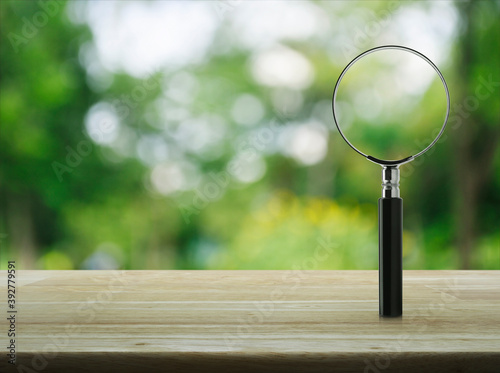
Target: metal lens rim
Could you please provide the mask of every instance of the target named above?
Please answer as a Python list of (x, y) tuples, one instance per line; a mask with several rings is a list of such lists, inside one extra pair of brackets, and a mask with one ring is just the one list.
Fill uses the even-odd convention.
[[(373, 162), (384, 165), (389, 164), (399, 165), (400, 164), (406, 163), (427, 152), (439, 139), (444, 131), (448, 120), (450, 109), (450, 97), (447, 85), (443, 75), (435, 64), (431, 60), (421, 53), (408, 47), (396, 45), (384, 45), (367, 50), (356, 57), (344, 68), (338, 79), (333, 92), (332, 103), (333, 118), (336, 126), (341, 136), (351, 148), (361, 155)], [(447, 102), (447, 107), (445, 119), (440, 131), (433, 141), (425, 148), (415, 155), (398, 160), (381, 160), (364, 153), (355, 147), (346, 137), (339, 126), (337, 118), (335, 114), (336, 110), (336, 99), (338, 88), (342, 79), (349, 69), (355, 62), (368, 55), (377, 51), (390, 49), (399, 50), (409, 52), (425, 60), (436, 72), (441, 80), (445, 90)]]

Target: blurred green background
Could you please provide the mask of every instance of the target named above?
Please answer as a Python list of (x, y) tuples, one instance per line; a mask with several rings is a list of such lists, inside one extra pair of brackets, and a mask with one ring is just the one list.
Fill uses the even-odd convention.
[[(0, 6), (1, 45), (0, 50), (0, 226), (1, 268), (14, 259), (21, 269), (372, 269), (378, 268), (377, 201), (381, 192), (380, 168), (354, 153), (342, 140), (333, 124), (330, 94), (343, 67), (361, 51), (383, 44), (401, 44), (423, 52), (440, 67), (448, 82), (452, 101), (449, 125), (441, 141), (429, 153), (402, 168), (401, 194), (404, 199), (404, 269), (500, 269), (500, 68), (500, 1), (451, 2), (301, 1), (150, 1), (1, 1)], [(441, 122), (443, 114), (431, 93), (424, 98), (423, 120)], [(383, 150), (384, 138), (375, 130), (367, 135)]]

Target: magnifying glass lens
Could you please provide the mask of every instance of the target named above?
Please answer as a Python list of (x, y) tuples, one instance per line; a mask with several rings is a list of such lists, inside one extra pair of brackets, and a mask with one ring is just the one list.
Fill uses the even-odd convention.
[(397, 160), (417, 154), (431, 144), (441, 130), (445, 118), (447, 103), (446, 91), (434, 68), (427, 62), (418, 56), (403, 50), (388, 49), (375, 51), (356, 61), (345, 74), (338, 87), (336, 105), (338, 124), (344, 135), (353, 146), (365, 154), (384, 160)]

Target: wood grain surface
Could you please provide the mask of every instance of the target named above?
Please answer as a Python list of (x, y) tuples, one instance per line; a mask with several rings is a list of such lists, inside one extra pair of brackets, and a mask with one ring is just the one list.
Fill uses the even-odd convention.
[[(376, 271), (17, 271), (16, 369), (7, 363), (7, 299), (2, 300), (2, 319), (0, 372), (33, 372), (337, 372), (500, 372), (500, 271), (404, 271), (404, 316), (395, 319), (380, 318), (378, 314), (378, 276)], [(6, 295), (7, 272), (1, 271), (0, 293)]]

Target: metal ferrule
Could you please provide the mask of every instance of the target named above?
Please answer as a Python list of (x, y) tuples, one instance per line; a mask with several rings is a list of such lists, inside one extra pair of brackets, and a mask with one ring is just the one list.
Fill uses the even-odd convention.
[(382, 173), (382, 198), (391, 198), (400, 197), (399, 183), (400, 179), (400, 174), (398, 166), (383, 166)]

